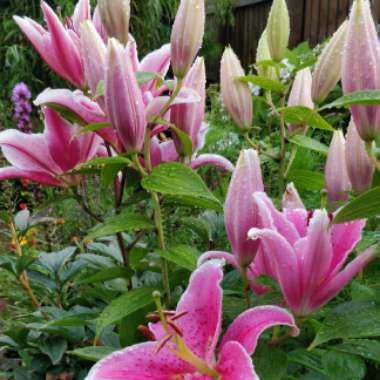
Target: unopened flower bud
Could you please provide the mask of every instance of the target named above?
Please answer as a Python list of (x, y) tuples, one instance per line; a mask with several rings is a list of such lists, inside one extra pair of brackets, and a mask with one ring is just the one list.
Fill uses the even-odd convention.
[[(346, 41), (344, 49), (342, 69), (342, 78), (343, 90), (345, 94), (363, 90), (380, 90), (380, 43), (378, 37), (377, 30), (372, 16), (370, 4), (369, 0), (355, 0), (351, 11)], [(380, 106), (372, 105), (353, 105), (351, 109), (352, 116), (361, 138), (366, 141), (373, 141), (380, 132)]]
[(339, 202), (348, 200), (348, 197), (351, 186), (347, 171), (346, 156), (346, 144), (344, 136), (341, 130), (334, 132), (332, 141), (329, 150), (325, 171), (325, 179), (330, 205), (334, 207)]
[(375, 168), (367, 153), (364, 141), (360, 139), (358, 132), (353, 120), (351, 120), (346, 136), (346, 155), (347, 169), (353, 190), (359, 193), (363, 192), (371, 188)]
[(274, 67), (263, 67), (260, 62), (272, 60), (271, 54), (269, 49), (267, 32), (265, 29), (259, 40), (257, 49), (256, 60), (256, 64), (258, 75), (274, 80), (276, 80), (277, 76), (276, 71)]
[(205, 4), (204, 0), (181, 0), (172, 30), (171, 39), (171, 55), (172, 67), (174, 74), (177, 78), (183, 78), (187, 73), (194, 61), (202, 44), (205, 26)]
[(98, 0), (98, 7), (100, 14), (102, 22), (106, 28), (107, 32), (110, 37), (114, 37), (124, 44), (128, 43), (129, 33), (130, 9), (130, 0)]
[(286, 50), (288, 46), (290, 33), (290, 20), (288, 8), (285, 0), (274, 0), (270, 11), (266, 31), (267, 29), (267, 35), (269, 48), (272, 59), (279, 62), (284, 58)]
[(283, 195), (282, 202), (282, 208), (285, 209), (305, 209), (305, 207), (301, 198), (296, 188), (295, 187), (294, 183), (289, 183)]
[(252, 127), (253, 109), (251, 93), (247, 84), (240, 81), (239, 77), (246, 76), (238, 58), (235, 54), (232, 48), (226, 48), (221, 61), (221, 92), (224, 105), (239, 128), (246, 129)]
[(255, 150), (250, 149), (242, 151), (233, 174), (229, 187), (225, 205), (225, 226), (228, 237), (231, 244), (232, 252), (237, 257), (239, 264), (243, 266), (248, 265), (252, 262), (256, 255), (259, 245), (257, 241), (247, 240), (248, 231), (253, 227), (257, 227), (259, 222), (259, 218), (256, 204), (252, 194), (257, 191), (261, 192), (264, 191), (259, 157)]
[(312, 97), (314, 102), (318, 104), (322, 103), (337, 84), (341, 78), (341, 71), (343, 48), (344, 46), (348, 28), (348, 21), (345, 21), (335, 33), (323, 50), (319, 57), (313, 73)]
[[(296, 76), (293, 85), (288, 101), (288, 106), (304, 106), (313, 109), (314, 105), (311, 95), (312, 83), (312, 77), (311, 72), (309, 68), (304, 69), (299, 71)], [(288, 127), (291, 133), (299, 132), (302, 133), (306, 127), (303, 125), (289, 125)]]

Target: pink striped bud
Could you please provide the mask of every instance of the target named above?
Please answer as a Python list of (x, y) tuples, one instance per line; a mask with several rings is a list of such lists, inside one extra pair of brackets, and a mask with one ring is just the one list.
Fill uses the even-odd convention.
[[(198, 58), (195, 62), (185, 78), (183, 84), (186, 88), (190, 88), (196, 91), (200, 98), (199, 102), (174, 105), (171, 109), (171, 114), (170, 118), (171, 122), (175, 124), (175, 126), (183, 131), (190, 137), (193, 144), (193, 152), (199, 148), (200, 144), (200, 131), (205, 114), (206, 92), (206, 72), (203, 58)], [(182, 145), (178, 138), (174, 135), (174, 139), (178, 153), (182, 155)]]
[(239, 77), (245, 76), (245, 73), (238, 58), (232, 49), (229, 47), (225, 49), (221, 62), (221, 92), (224, 105), (239, 128), (246, 129), (251, 127), (252, 123), (253, 113), (252, 98), (250, 90), (247, 84), (240, 81)]
[(127, 152), (133, 152), (140, 151), (143, 145), (146, 126), (145, 110), (142, 95), (135, 74), (129, 50), (131, 47), (131, 42), (125, 48), (115, 39), (111, 38), (108, 43), (106, 62), (105, 89), (105, 99), (107, 114), (111, 122), (113, 127), (117, 132), (124, 147)]
[[(81, 50), (85, 73), (85, 76), (91, 92), (93, 96), (95, 96), (98, 85), (100, 81), (104, 80), (105, 73), (105, 69), (106, 47), (101, 37), (90, 20), (81, 24)], [(102, 95), (100, 98), (96, 99), (104, 110), (104, 98)]]
[[(288, 101), (288, 106), (304, 106), (313, 109), (314, 105), (311, 95), (312, 83), (312, 77), (311, 72), (309, 68), (305, 68), (297, 73), (293, 85)], [(305, 125), (289, 125), (288, 128), (291, 133), (303, 133), (305, 129)]]
[(294, 184), (295, 183), (289, 183), (283, 195), (282, 202), (282, 208), (285, 209), (305, 209), (304, 203), (303, 202)]
[(202, 45), (205, 26), (205, 4), (204, 0), (181, 0), (172, 30), (171, 39), (171, 55), (172, 67), (174, 74), (177, 78), (183, 78), (190, 68)]
[(129, 35), (130, 7), (130, 0), (98, 0), (98, 7), (100, 14), (102, 22), (106, 28), (107, 32), (110, 37), (114, 37), (124, 44), (128, 43)]
[[(342, 77), (343, 89), (345, 94), (361, 90), (380, 90), (380, 45), (375, 24), (372, 15), (369, 0), (355, 0), (351, 11), (346, 42), (344, 49), (342, 72)], [(361, 138), (366, 141), (373, 141), (380, 131), (380, 106), (374, 106), (356, 105), (351, 107), (351, 111), (355, 125)]]
[(318, 104), (322, 103), (337, 84), (341, 78), (342, 56), (348, 28), (348, 21), (345, 21), (335, 33), (322, 51), (319, 57), (313, 73), (312, 98), (314, 102)]
[(344, 136), (341, 130), (334, 132), (331, 144), (329, 149), (325, 172), (325, 177), (326, 187), (328, 194), (328, 198), (331, 206), (336, 206), (338, 202), (348, 200), (348, 197), (351, 186), (347, 171), (346, 156), (346, 144)]
[(363, 192), (371, 188), (375, 168), (367, 153), (364, 141), (360, 139), (358, 132), (353, 120), (351, 120), (346, 136), (346, 154), (347, 170), (353, 189), (359, 193)]
[(264, 191), (259, 157), (255, 150), (250, 149), (242, 151), (233, 174), (229, 187), (225, 205), (225, 226), (232, 250), (232, 252), (237, 258), (241, 266), (249, 265), (255, 257), (259, 246), (258, 241), (248, 240), (247, 235), (249, 230), (254, 227), (258, 227), (259, 219), (256, 203), (253, 197), (253, 193), (258, 191), (260, 192)]

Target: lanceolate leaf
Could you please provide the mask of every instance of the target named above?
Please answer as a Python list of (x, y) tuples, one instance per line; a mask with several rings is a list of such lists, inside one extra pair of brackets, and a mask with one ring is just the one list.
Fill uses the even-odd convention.
[(142, 186), (147, 190), (157, 192), (170, 197), (181, 204), (196, 206), (213, 209), (218, 211), (222, 211), (222, 206), (218, 199), (210, 192), (200, 176), (191, 169), (180, 163), (168, 163), (157, 166), (154, 170), (151, 175), (145, 178), (142, 182)]
[(324, 155), (328, 155), (328, 148), (325, 144), (321, 143), (318, 141), (307, 136), (301, 135), (294, 135), (289, 141), (294, 144), (300, 146), (304, 148), (318, 152)]
[(286, 90), (286, 86), (280, 82), (275, 80), (270, 79), (265, 77), (253, 75), (247, 75), (249, 76), (244, 76), (239, 78), (240, 81), (247, 83), (251, 83), (262, 88), (266, 90), (273, 91), (280, 93), (282, 93)]
[(149, 220), (142, 216), (128, 212), (108, 218), (103, 224), (98, 225), (91, 229), (85, 239), (88, 240), (92, 240), (98, 238), (115, 234), (120, 232), (129, 231), (136, 231), (140, 230), (151, 229), (155, 227)]
[(96, 326), (96, 331), (98, 337), (106, 327), (119, 321), (129, 315), (152, 303), (153, 301), (152, 294), (155, 289), (151, 288), (140, 288), (131, 290), (119, 297), (115, 299), (105, 308), (100, 316), (97, 321)]
[(319, 110), (331, 109), (332, 108), (348, 107), (359, 104), (364, 105), (373, 105), (380, 104), (380, 91), (372, 90), (366, 90), (364, 91), (360, 91), (351, 93), (343, 96), (339, 98), (333, 102), (323, 106)]
[(100, 360), (109, 355), (117, 350), (118, 349), (113, 347), (99, 346), (101, 347), (93, 346), (88, 346), (90, 347), (85, 347), (76, 349), (72, 351), (68, 351), (68, 354), (79, 357), (79, 358), (93, 362), (96, 362)]
[(292, 169), (289, 174), (287, 179), (292, 182), (294, 182), (297, 188), (312, 190), (322, 190), (324, 187), (324, 176), (320, 173), (307, 170), (300, 170)]
[(334, 131), (334, 128), (320, 115), (315, 111), (307, 107), (303, 106), (294, 106), (292, 107), (280, 108), (279, 111), (284, 113), (285, 120), (287, 124), (301, 125), (303, 124), (311, 127), (311, 128), (330, 131)]
[(380, 341), (373, 339), (350, 339), (336, 346), (332, 347), (333, 350), (359, 355), (365, 359), (374, 361), (380, 364)]
[(121, 278), (127, 279), (131, 277), (133, 275), (133, 271), (125, 267), (121, 266), (115, 266), (117, 267), (107, 268), (95, 274), (80, 281), (80, 283), (84, 283), (86, 284), (112, 280), (112, 279)]
[(197, 265), (198, 253), (194, 248), (188, 246), (182, 245), (178, 245), (180, 246), (170, 247), (165, 250), (159, 250), (158, 252), (161, 256), (169, 261), (174, 263), (181, 267), (189, 270), (190, 271), (194, 271)]
[(364, 219), (380, 215), (380, 187), (376, 187), (361, 195), (343, 207), (334, 218), (334, 223), (337, 224), (355, 220), (360, 219)]

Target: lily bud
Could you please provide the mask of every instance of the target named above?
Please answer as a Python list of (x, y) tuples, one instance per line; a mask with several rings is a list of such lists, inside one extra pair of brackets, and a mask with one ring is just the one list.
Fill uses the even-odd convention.
[(282, 202), (282, 208), (285, 209), (305, 209), (304, 203), (303, 202), (296, 188), (293, 183), (289, 183), (283, 195)]
[(130, 42), (125, 48), (115, 39), (111, 38), (108, 43), (106, 59), (105, 92), (105, 101), (107, 113), (113, 127), (117, 132), (124, 147), (127, 152), (136, 152), (142, 149), (145, 134), (146, 124), (144, 105), (142, 95), (137, 81), (128, 49), (131, 47)]
[(114, 37), (124, 44), (128, 43), (129, 33), (130, 9), (130, 0), (98, 0), (98, 8), (100, 13), (101, 19), (106, 29), (109, 36)]
[(225, 205), (225, 226), (229, 240), (231, 244), (232, 252), (237, 258), (240, 265), (245, 266), (249, 265), (255, 257), (260, 244), (256, 241), (248, 240), (247, 235), (249, 230), (253, 227), (258, 227), (259, 219), (256, 202), (253, 197), (253, 193), (258, 191), (260, 192), (264, 191), (262, 176), (258, 154), (255, 150), (250, 149), (242, 151), (233, 174), (229, 187)]
[(285, 0), (274, 0), (270, 11), (266, 31), (267, 29), (268, 43), (270, 52), (272, 59), (279, 62), (284, 58), (285, 54), (287, 48), (289, 43), (290, 29), (290, 20), (288, 8)]
[(205, 4), (204, 0), (181, 0), (172, 30), (171, 39), (171, 55), (172, 67), (174, 74), (177, 78), (183, 78), (190, 68), (202, 44), (205, 26)]
[[(347, 38), (344, 49), (342, 75), (343, 90), (345, 94), (362, 90), (380, 90), (380, 43), (378, 38), (377, 31), (372, 15), (369, 0), (355, 0), (350, 15)], [(380, 131), (380, 106), (355, 105), (351, 107), (351, 111), (355, 125), (361, 138), (366, 141), (373, 141)]]
[[(183, 84), (186, 88), (194, 89), (200, 97), (200, 102), (181, 104), (175, 105), (171, 108), (170, 117), (171, 122), (175, 124), (175, 126), (187, 134), (191, 139), (193, 146), (193, 152), (197, 150), (201, 144), (200, 143), (200, 131), (204, 117), (205, 112), (206, 94), (206, 71), (203, 58), (198, 58), (195, 62), (185, 78)], [(178, 153), (181, 154), (183, 149), (181, 141), (175, 136), (173, 136), (176, 147)]]
[(256, 59), (256, 63), (257, 71), (259, 76), (266, 77), (273, 80), (277, 79), (276, 71), (274, 67), (263, 67), (259, 62), (270, 60), (272, 60), (271, 54), (269, 48), (268, 41), (267, 30), (264, 30), (259, 40), (257, 50)]
[(353, 120), (351, 120), (346, 136), (346, 154), (347, 170), (353, 189), (359, 193), (363, 192), (371, 188), (373, 176), (375, 169), (372, 161), (368, 156), (364, 141), (361, 140)]
[(348, 21), (345, 21), (335, 33), (322, 51), (319, 57), (313, 73), (312, 98), (314, 102), (318, 104), (322, 103), (337, 84), (341, 77), (342, 56), (348, 28)]
[(221, 64), (221, 92), (224, 105), (239, 128), (246, 129), (251, 127), (252, 123), (253, 113), (252, 98), (250, 90), (247, 84), (242, 82), (238, 78), (246, 75), (238, 58), (235, 54), (232, 48), (226, 48), (222, 57)]
[[(81, 50), (85, 73), (86, 80), (93, 96), (95, 96), (98, 85), (100, 81), (104, 80), (105, 68), (106, 47), (101, 37), (91, 21), (86, 21), (81, 24)], [(103, 96), (96, 100), (104, 109), (104, 97)]]
[[(296, 76), (293, 85), (288, 101), (288, 106), (304, 106), (309, 108), (314, 109), (314, 105), (311, 94), (312, 86), (312, 77), (311, 72), (309, 68), (304, 69), (299, 71)], [(288, 128), (291, 133), (304, 133), (305, 125), (289, 125)]]
[(346, 156), (346, 142), (343, 134), (340, 130), (334, 132), (332, 141), (329, 149), (325, 172), (325, 179), (330, 205), (334, 207), (339, 202), (348, 200), (348, 194), (351, 188), (351, 186), (347, 171)]

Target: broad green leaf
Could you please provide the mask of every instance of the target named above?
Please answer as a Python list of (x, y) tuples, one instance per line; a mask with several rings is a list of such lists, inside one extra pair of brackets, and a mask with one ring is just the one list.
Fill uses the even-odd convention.
[(67, 341), (63, 339), (59, 338), (50, 338), (39, 345), (39, 347), (40, 351), (49, 357), (53, 365), (57, 365), (61, 360), (62, 359), (64, 354), (67, 349)]
[(378, 340), (362, 339), (349, 339), (339, 345), (331, 347), (331, 349), (356, 355), (358, 355), (368, 360), (374, 361), (380, 364), (380, 343)]
[(328, 155), (328, 147), (324, 144), (314, 139), (307, 136), (301, 135), (296, 135), (292, 137), (291, 137), (289, 141), (294, 144), (301, 147), (321, 153), (324, 155)]
[(71, 110), (59, 104), (53, 103), (48, 103), (45, 105), (52, 109), (58, 113), (66, 120), (74, 124), (77, 124), (81, 126), (86, 126), (87, 124), (85, 120)]
[(335, 217), (333, 222), (336, 224), (347, 222), (359, 219), (364, 219), (380, 215), (380, 187), (376, 187), (360, 195), (356, 198), (344, 206), (338, 213)]
[(78, 131), (77, 136), (78, 136), (85, 133), (92, 132), (96, 131), (103, 128), (110, 127), (111, 125), (111, 123), (107, 122), (99, 122), (97, 123), (87, 124), (87, 125), (83, 127)]
[(125, 166), (126, 165), (120, 164), (116, 164), (114, 165), (108, 165), (102, 168), (101, 171), (101, 185), (103, 190), (106, 190), (108, 187), (114, 180), (116, 176)]
[(322, 352), (324, 351), (319, 350), (315, 350), (311, 352), (307, 351), (303, 349), (299, 349), (292, 351), (288, 354), (288, 361), (299, 364), (305, 367), (313, 370), (321, 374), (325, 374), (325, 372), (322, 363)]
[(330, 131), (334, 131), (334, 128), (319, 114), (315, 111), (310, 108), (303, 106), (295, 106), (291, 107), (280, 108), (278, 111), (284, 113), (285, 122), (289, 124), (300, 125), (307, 125), (315, 129), (325, 130)]
[(62, 268), (73, 255), (77, 248), (75, 247), (68, 247), (58, 252), (45, 253), (41, 253), (38, 258), (38, 264), (50, 271), (53, 275), (58, 275)]
[(191, 138), (184, 132), (178, 128), (173, 124), (171, 124), (170, 127), (175, 133), (177, 137), (180, 141), (182, 145), (184, 155), (187, 157), (191, 157), (193, 153), (193, 146)]
[(89, 324), (89, 321), (93, 320), (98, 317), (99, 313), (78, 313), (78, 314), (57, 319), (47, 322), (45, 326), (43, 327), (64, 327), (83, 326)]
[(319, 109), (319, 111), (327, 109), (345, 107), (349, 107), (353, 105), (373, 105), (380, 104), (380, 91), (372, 90), (366, 90), (360, 91), (355, 92), (345, 95), (326, 105), (325, 105)]
[(261, 76), (253, 75), (246, 75), (248, 76), (239, 77), (238, 79), (243, 82), (247, 83), (251, 83), (262, 88), (266, 90), (273, 91), (280, 93), (281, 93), (285, 92), (286, 88), (286, 86), (282, 83), (278, 81)]
[(287, 179), (295, 183), (296, 187), (301, 189), (316, 190), (321, 191), (324, 187), (324, 176), (320, 173), (307, 170), (292, 169), (289, 173)]
[(365, 377), (366, 371), (366, 366), (364, 362), (360, 357), (350, 354), (340, 352), (332, 351), (327, 351), (322, 357), (322, 362), (326, 373), (330, 380), (361, 380)]
[(165, 250), (158, 250), (159, 255), (167, 260), (176, 264), (181, 267), (189, 270), (190, 271), (194, 271), (197, 266), (197, 260), (199, 256), (197, 250), (191, 247), (184, 245), (177, 245), (179, 246), (170, 247)]
[(157, 192), (170, 197), (177, 202), (182, 204), (213, 209), (221, 212), (223, 209), (220, 202), (209, 190), (200, 176), (191, 169), (184, 165), (179, 163), (166, 163), (158, 166), (154, 169), (151, 175), (143, 179), (142, 186), (148, 191)]
[(288, 366), (287, 357), (286, 353), (279, 349), (280, 348), (271, 347), (264, 345), (260, 345), (256, 351), (254, 357), (253, 357), (255, 368), (261, 380), (282, 380), (283, 376), (286, 375)]
[(99, 317), (96, 324), (96, 331), (98, 337), (106, 327), (117, 322), (140, 309), (152, 303), (153, 301), (152, 294), (155, 289), (153, 288), (138, 288), (128, 291), (128, 292), (113, 300), (103, 311)]
[(118, 350), (118, 349), (113, 347), (99, 346), (101, 347), (93, 346), (88, 346), (90, 347), (85, 347), (76, 349), (72, 351), (68, 351), (68, 354), (79, 357), (79, 358), (93, 362), (97, 362), (98, 361)]
[(14, 220), (16, 227), (19, 231), (24, 231), (28, 228), (30, 217), (30, 211), (27, 209), (25, 209), (20, 211), (15, 215)]
[(122, 278), (126, 279), (130, 278), (133, 274), (133, 271), (125, 267), (119, 266), (115, 266), (117, 267), (107, 268), (95, 274), (80, 281), (79, 283), (89, 284), (90, 283), (94, 283), (112, 280), (116, 278)]
[(140, 86), (147, 83), (152, 80), (155, 79), (162, 79), (158, 73), (152, 72), (137, 72), (136, 74), (136, 78), (138, 83)]
[(345, 303), (340, 305), (335, 308), (328, 314), (323, 323), (310, 347), (310, 349), (314, 348), (322, 344), (330, 341), (336, 339), (361, 338), (375, 337), (380, 336), (380, 303), (373, 301), (352, 301), (354, 302)]
[(128, 158), (121, 156), (118, 156), (114, 157), (99, 157), (85, 163), (78, 165), (75, 170), (77, 170), (99, 166), (116, 165), (122, 164), (126, 165), (130, 163), (130, 161)]
[(91, 240), (102, 237), (116, 234), (120, 232), (129, 231), (135, 231), (154, 228), (154, 225), (147, 219), (141, 215), (133, 214), (130, 212), (124, 212), (124, 213), (110, 217), (103, 223), (98, 225), (91, 229), (88, 234), (85, 238), (85, 240)]
[(211, 227), (210, 225), (205, 219), (193, 217), (187, 217), (183, 219), (182, 218), (182, 223), (188, 228), (194, 232), (201, 238), (206, 242), (208, 242), (212, 240), (212, 236)]

